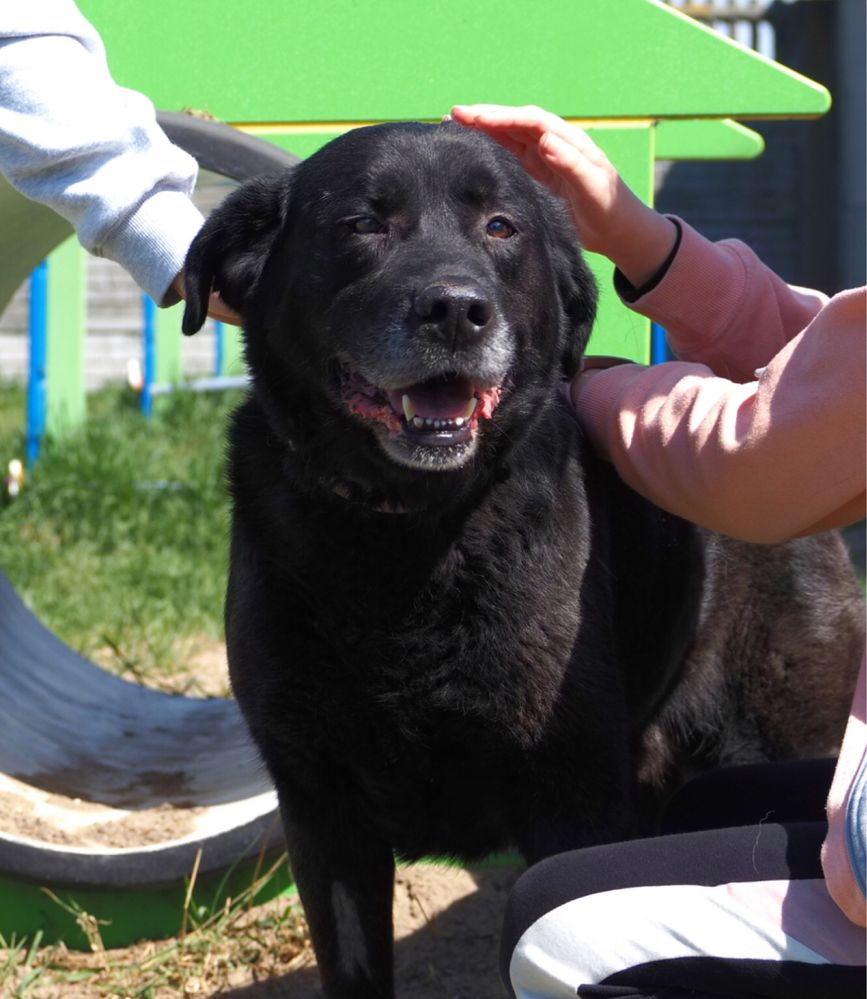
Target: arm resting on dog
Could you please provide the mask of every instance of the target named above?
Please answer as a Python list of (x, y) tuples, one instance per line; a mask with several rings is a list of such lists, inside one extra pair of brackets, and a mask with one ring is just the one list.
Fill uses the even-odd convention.
[(665, 326), (675, 355), (692, 365), (666, 364), (650, 370), (625, 366), (585, 373), (572, 381), (571, 398), (592, 442), (629, 484), (662, 507), (706, 527), (747, 541), (772, 542), (853, 522), (864, 516), (865, 289), (838, 296), (831, 302), (823, 294), (787, 285), (738, 240), (710, 243), (685, 224), (657, 213), (631, 193), (611, 162), (586, 133), (538, 107), (479, 105), (453, 107), (452, 117), (465, 126), (481, 130), (512, 152), (530, 174), (566, 201), (583, 247), (606, 255), (620, 270), (616, 283), (627, 304)]
[[(611, 163), (586, 134), (542, 109), (478, 105), (452, 109), (456, 121), (485, 131), (512, 152), (535, 178), (566, 200), (584, 247), (603, 253), (617, 266), (616, 287), (628, 305), (665, 326), (678, 361), (648, 369), (632, 364), (588, 371), (572, 379), (569, 396), (591, 441), (629, 484), (664, 508), (720, 532), (749, 541), (771, 542), (858, 522), (865, 513), (865, 287), (828, 298), (820, 293), (787, 285), (738, 240), (710, 243), (683, 223), (660, 216), (631, 193)], [(830, 832), (822, 854), (828, 889), (848, 918), (864, 926), (865, 767), (864, 660), (828, 808)], [(680, 238), (673, 240), (665, 221), (677, 224)]]
[[(674, 362), (649, 368), (626, 365), (586, 374), (573, 381), (571, 397), (596, 450), (610, 458), (625, 481), (666, 509), (728, 535), (755, 542), (772, 542), (848, 524), (864, 516), (865, 384), (864, 289), (839, 294), (823, 306), (821, 296), (788, 287), (766, 269), (743, 244), (712, 244), (684, 225), (683, 240), (671, 267), (656, 288), (631, 306), (669, 325), (674, 350), (694, 363)], [(750, 363), (764, 366), (757, 380), (743, 381), (744, 369), (725, 372), (726, 345), (731, 337), (734, 355), (751, 354)], [(733, 277), (714, 301), (704, 278), (718, 288), (726, 271)]]

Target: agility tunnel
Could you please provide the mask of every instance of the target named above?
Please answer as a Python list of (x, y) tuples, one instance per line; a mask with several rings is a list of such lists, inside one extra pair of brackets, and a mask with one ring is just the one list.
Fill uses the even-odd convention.
[[(194, 869), (196, 903), (209, 912), (248, 889), (284, 850), (275, 795), (232, 699), (202, 699), (159, 692), (118, 678), (78, 655), (39, 621), (0, 572), (0, 933), (7, 940), (41, 932), (43, 942), (62, 939), (71, 946), (87, 946), (81, 912), (97, 918), (102, 941), (109, 947), (176, 934)], [(235, 181), (282, 170), (298, 160), (286, 151), (224, 125), (179, 114), (159, 114), (160, 123), (172, 140), (195, 156), (201, 168)], [(0, 308), (36, 264), (71, 233), (67, 223), (3, 185), (0, 196), (0, 242)], [(264, 901), (289, 885), (286, 864), (255, 895)]]

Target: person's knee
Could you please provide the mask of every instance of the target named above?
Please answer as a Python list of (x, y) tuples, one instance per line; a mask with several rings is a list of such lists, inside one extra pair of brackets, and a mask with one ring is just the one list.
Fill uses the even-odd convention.
[(510, 995), (514, 995), (510, 977), (510, 968), (515, 947), (526, 930), (540, 915), (541, 888), (537, 867), (544, 867), (544, 862), (525, 871), (513, 887), (509, 895), (504, 914), (500, 942), (500, 972), (502, 980)]
[[(558, 970), (550, 965), (556, 946), (542, 933), (544, 940), (536, 940), (537, 934), (527, 932), (556, 909), (583, 896), (581, 869), (592, 851), (577, 851), (540, 862), (524, 872), (512, 889), (507, 902), (502, 927), (500, 949), (500, 974), (510, 994), (520, 997), (536, 994), (558, 996), (559, 992), (549, 990), (560, 987)], [(547, 918), (545, 922), (546, 927), (556, 927), (558, 921)], [(540, 987), (543, 981), (546, 991), (534, 994), (533, 989)], [(573, 996), (574, 990), (562, 994)]]

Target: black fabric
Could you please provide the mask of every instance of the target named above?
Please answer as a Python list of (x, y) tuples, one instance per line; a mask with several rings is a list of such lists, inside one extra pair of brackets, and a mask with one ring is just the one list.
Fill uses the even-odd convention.
[(579, 986), (577, 993), (579, 997), (590, 999), (640, 999), (645, 994), (632, 986), (625, 986), (605, 984), (599, 985), (593, 985)]
[(668, 271), (679, 249), (682, 238), (682, 229), (678, 219), (667, 215), (675, 225), (677, 232), (675, 244), (667, 257), (651, 278), (637, 288), (631, 284), (622, 272), (617, 268), (614, 273), (614, 286), (617, 293), (624, 302), (631, 304), (654, 289), (661, 281)]
[[(820, 849), (827, 829), (824, 821), (781, 824), (775, 823), (698, 831), (604, 845), (554, 856), (530, 868), (518, 881), (510, 896), (504, 919), (500, 959), (502, 979), (509, 986), (508, 971), (515, 945), (526, 930), (544, 914), (574, 899), (619, 888), (691, 884), (709, 886), (735, 882), (812, 879), (821, 878)], [(825, 999), (827, 992), (814, 992), (813, 999)]]
[(773, 822), (825, 821), (825, 806), (836, 764), (835, 758), (756, 764), (722, 768), (697, 777), (681, 788), (668, 805), (660, 827), (663, 834)]
[(801, 962), (710, 957), (695, 957), (657, 961), (626, 969), (611, 976), (599, 985), (579, 987), (576, 994), (584, 999), (600, 999), (618, 995), (617, 991), (607, 993), (598, 989), (632, 989), (619, 994), (625, 996), (662, 998), (688, 997), (736, 997), (740, 999), (855, 999), (863, 999), (867, 982), (865, 968)]

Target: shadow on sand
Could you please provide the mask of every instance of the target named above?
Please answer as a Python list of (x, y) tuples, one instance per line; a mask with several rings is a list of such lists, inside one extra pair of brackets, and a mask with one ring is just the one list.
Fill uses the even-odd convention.
[[(500, 925), (508, 891), (520, 872), (515, 867), (500, 867), (471, 871), (434, 867), (402, 868), (398, 873), (395, 891), (395, 922), (396, 926), (395, 961), (396, 996), (400, 999), (504, 999), (505, 993), (498, 976), (498, 954)], [(221, 999), (322, 999), (316, 966), (311, 965), (280, 977), (220, 993)]]

